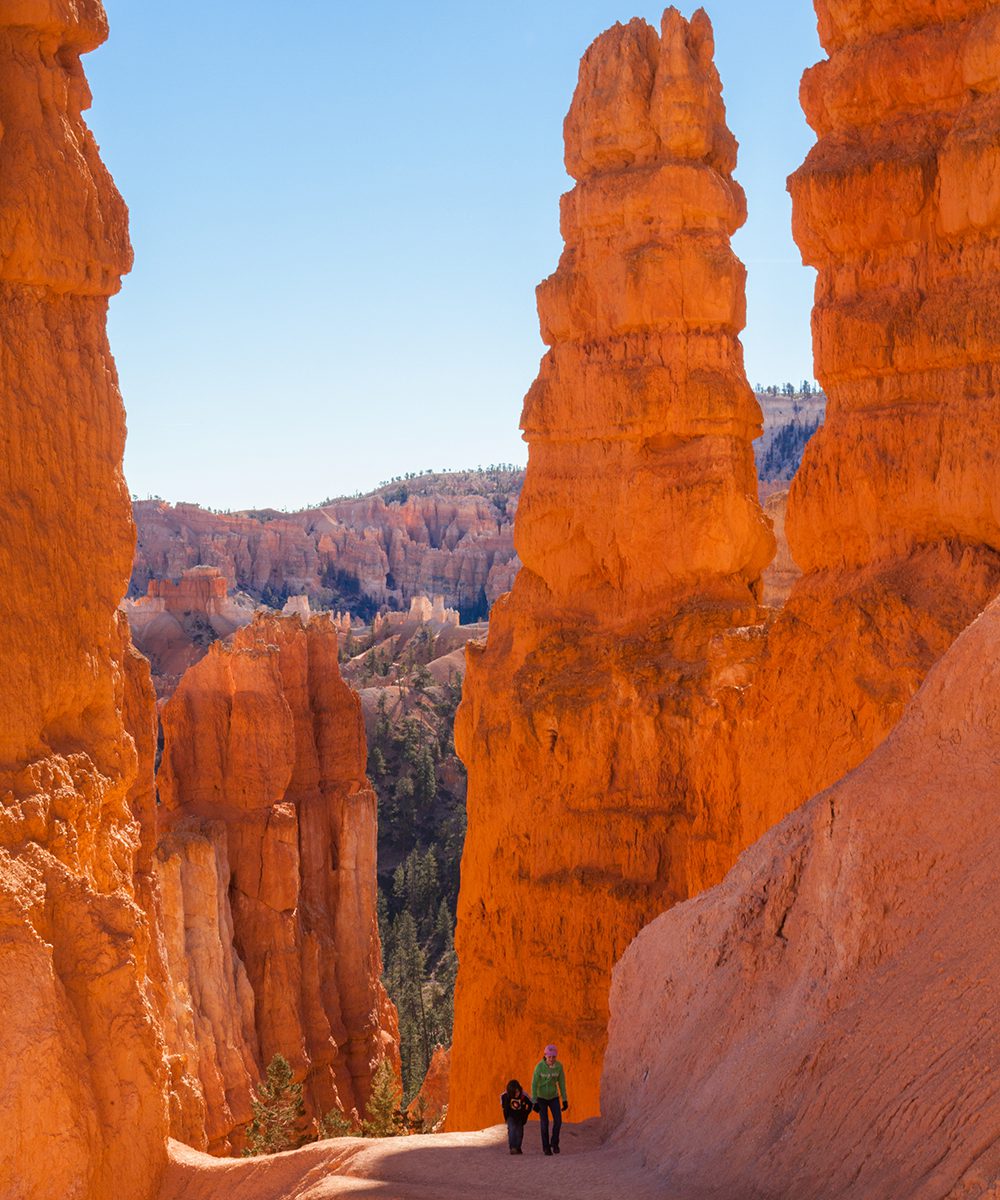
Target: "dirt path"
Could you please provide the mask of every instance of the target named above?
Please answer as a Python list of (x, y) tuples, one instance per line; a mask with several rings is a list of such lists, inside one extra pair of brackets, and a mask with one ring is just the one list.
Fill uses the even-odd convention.
[(643, 1168), (640, 1157), (612, 1144), (602, 1144), (599, 1121), (563, 1126), (561, 1156), (543, 1157), (536, 1122), (527, 1127), (523, 1157), (508, 1155), (505, 1130), (501, 1125), (481, 1132), (376, 1140), (345, 1138), (318, 1143), (290, 1153), (255, 1159), (215, 1159), (172, 1141), (170, 1165), (159, 1200), (334, 1200), (341, 1197), (395, 1200), (494, 1200), (500, 1196), (557, 1195), (572, 1200), (681, 1200), (660, 1177)]

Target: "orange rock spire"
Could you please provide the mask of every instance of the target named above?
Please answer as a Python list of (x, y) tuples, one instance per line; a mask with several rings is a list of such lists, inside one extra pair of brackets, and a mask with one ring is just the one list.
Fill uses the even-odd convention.
[(1000, 588), (1000, 323), (1000, 188), (996, 185), (1000, 28), (999, 5), (975, 0), (868, 5), (846, 0), (820, 0), (816, 11), (830, 58), (805, 72), (802, 103), (819, 140), (791, 180), (794, 232), (806, 261), (819, 269), (813, 323), (817, 375), (828, 396), (826, 422), (807, 450), (788, 499), (786, 528), (791, 554), (804, 573), (773, 628), (740, 733), (742, 841), (748, 844), (794, 807), (862, 760), (896, 722), (928, 669)]
[(159, 843), (157, 868), (164, 896), (166, 948), (173, 993), (190, 999), (167, 1023), (168, 1050), (186, 1067), (174, 1088), (173, 1134), (221, 1153), (241, 1144), (239, 1127), (250, 1118), (250, 1087), (275, 1053), (283, 1054), (303, 1081), (309, 1113), (320, 1117), (336, 1105), (364, 1112), (375, 1067), (386, 1055), (398, 1063), (396, 1016), (380, 982), (381, 957), (376, 918), (376, 798), (365, 777), (366, 747), (359, 699), (339, 677), (337, 629), (328, 618), (260, 618), (234, 635), (230, 644), (214, 643), (204, 659), (188, 670), (163, 710), (164, 752), (158, 779), (166, 834)]
[(744, 272), (728, 241), (745, 217), (744, 195), (732, 177), (737, 145), (725, 125), (710, 22), (701, 10), (688, 22), (668, 7), (660, 34), (640, 19), (607, 31), (587, 51), (565, 127), (567, 169), (579, 182), (561, 203), (565, 248), (557, 272), (538, 289), (541, 328), (550, 348), (525, 402), (523, 424), (531, 458), (514, 532), (523, 568), (510, 595), (494, 607), (487, 648), (472, 652), (455, 736), (469, 771), (469, 827), (463, 863), (457, 939), (460, 959), (449, 1124), (457, 1129), (493, 1122), (495, 1101), (483, 1078), (528, 1077), (542, 1045), (555, 1039), (566, 1062), (574, 1116), (596, 1113), (611, 966), (644, 922), (718, 873), (732, 838), (702, 803), (702, 777), (716, 766), (695, 762), (686, 731), (726, 719), (717, 693), (741, 678), (748, 644), (724, 632), (753, 620), (761, 572), (774, 548), (758, 504), (750, 440), (759, 432), (761, 414), (745, 377), (738, 335), (744, 321)]
[(131, 264), (126, 211), (81, 116), (90, 99), (79, 56), (103, 42), (106, 17), (98, 0), (9, 0), (0, 7), (0, 405), (0, 571), (0, 925), (4, 931), (0, 970), (0, 1083), (5, 1131), (0, 1143), (0, 1195), (25, 1197), (72, 1196), (78, 1200), (145, 1199), (155, 1194), (165, 1161), (166, 1110), (162, 1047), (147, 993), (147, 928), (135, 896), (141, 828), (130, 807), (153, 800), (138, 778), (136, 746), (123, 724), (123, 711), (134, 705), (136, 725), (152, 721), (148, 671), (126, 655), (126, 635), (115, 617), (128, 577), (133, 541), (128, 495), (121, 474), (125, 419), (105, 330), (108, 299)]

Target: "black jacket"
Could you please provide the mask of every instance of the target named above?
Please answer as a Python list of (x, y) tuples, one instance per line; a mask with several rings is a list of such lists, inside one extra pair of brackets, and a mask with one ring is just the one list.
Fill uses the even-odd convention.
[(522, 1125), (526, 1124), (531, 1112), (531, 1103), (529, 1097), (522, 1092), (520, 1096), (512, 1099), (505, 1090), (500, 1097), (503, 1114), (505, 1121), (512, 1116)]

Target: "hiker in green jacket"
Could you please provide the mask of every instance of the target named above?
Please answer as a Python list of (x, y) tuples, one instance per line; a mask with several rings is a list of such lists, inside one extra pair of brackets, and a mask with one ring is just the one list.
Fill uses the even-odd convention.
[[(544, 1048), (542, 1060), (534, 1068), (531, 1087), (532, 1108), (539, 1113), (543, 1153), (547, 1155), (560, 1154), (559, 1139), (563, 1113), (569, 1109), (563, 1064), (557, 1061), (557, 1046), (550, 1044)], [(549, 1127), (549, 1117), (550, 1111), (552, 1116), (552, 1132), (550, 1140)], [(561, 1107), (559, 1101), (560, 1093), (562, 1098)]]

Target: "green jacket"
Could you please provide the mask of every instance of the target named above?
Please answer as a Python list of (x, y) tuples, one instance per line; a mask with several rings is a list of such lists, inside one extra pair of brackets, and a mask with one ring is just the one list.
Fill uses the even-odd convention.
[(543, 1058), (534, 1068), (531, 1087), (531, 1096), (533, 1101), (540, 1099), (554, 1099), (561, 1093), (563, 1101), (568, 1099), (566, 1086), (565, 1075), (562, 1063), (558, 1060), (550, 1067)]

